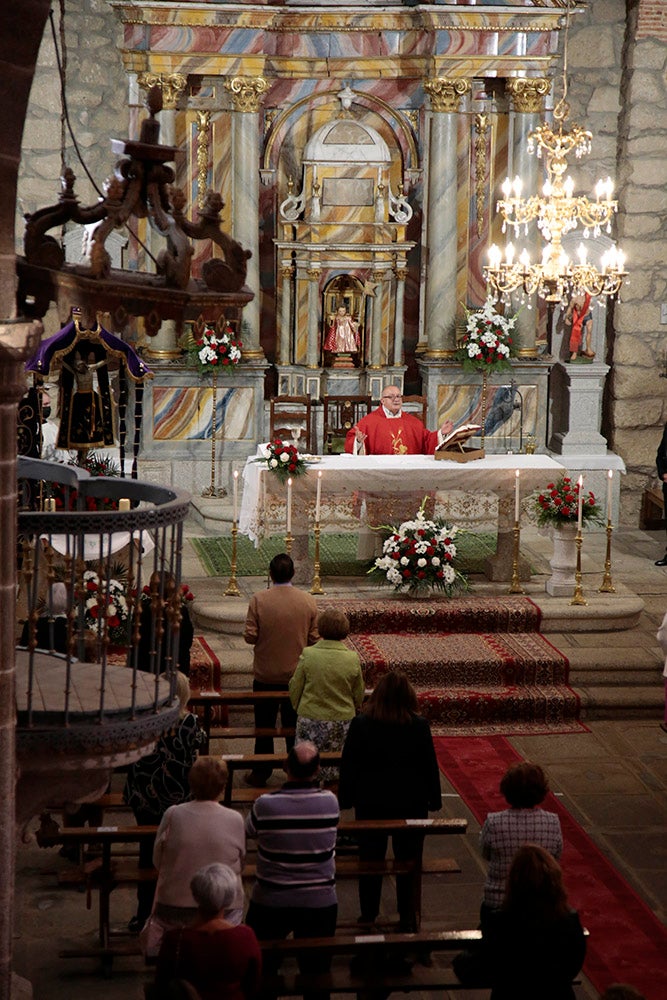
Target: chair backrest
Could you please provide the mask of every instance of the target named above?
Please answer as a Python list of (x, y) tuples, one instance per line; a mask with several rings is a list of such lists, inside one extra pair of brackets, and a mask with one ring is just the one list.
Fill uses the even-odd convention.
[(295, 443), (301, 452), (314, 453), (315, 445), (312, 425), (311, 400), (309, 396), (292, 396), (287, 395), (270, 398), (270, 436), (271, 440), (278, 438), (289, 443)]
[(345, 438), (349, 430), (364, 416), (371, 412), (371, 395), (347, 395), (329, 395), (323, 397), (324, 410), (323, 415), (323, 446), (322, 451), (330, 454), (345, 451)]
[(422, 395), (403, 395), (402, 400), (403, 408), (408, 412), (420, 419), (424, 424), (426, 420), (426, 397)]

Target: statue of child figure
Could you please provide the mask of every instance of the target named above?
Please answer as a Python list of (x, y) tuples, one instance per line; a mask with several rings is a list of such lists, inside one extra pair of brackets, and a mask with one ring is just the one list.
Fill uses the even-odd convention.
[(324, 343), (324, 350), (333, 353), (354, 353), (360, 351), (359, 323), (349, 314), (345, 305), (340, 305), (332, 319)]

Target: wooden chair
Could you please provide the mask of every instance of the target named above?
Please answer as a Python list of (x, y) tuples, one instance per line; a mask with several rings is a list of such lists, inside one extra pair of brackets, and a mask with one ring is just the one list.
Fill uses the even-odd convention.
[(291, 396), (287, 395), (270, 398), (270, 440), (278, 438), (288, 443), (295, 443), (299, 450), (306, 453), (314, 453), (316, 448), (313, 433), (311, 407), (311, 399), (307, 396)]
[(328, 395), (323, 398), (324, 409), (323, 414), (323, 446), (322, 451), (330, 454), (345, 451), (345, 439), (348, 432), (361, 418), (369, 413), (371, 409), (371, 395)]
[(426, 397), (422, 395), (404, 395), (402, 399), (403, 408), (408, 412), (420, 419), (422, 423), (426, 423)]

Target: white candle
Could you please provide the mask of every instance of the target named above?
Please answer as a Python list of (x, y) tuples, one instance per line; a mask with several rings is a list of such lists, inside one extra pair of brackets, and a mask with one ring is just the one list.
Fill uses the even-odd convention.
[(118, 502), (118, 507), (119, 511), (129, 511), (131, 506), (129, 498), (120, 498)]
[(607, 519), (609, 523), (611, 523), (612, 515), (612, 492), (613, 470), (609, 469), (607, 473)]
[(320, 519), (321, 495), (321, 490), (322, 474), (321, 469), (316, 476), (318, 476), (317, 481), (316, 501), (315, 512), (315, 522), (319, 525)]
[(287, 535), (291, 534), (292, 503), (292, 479), (290, 476), (287, 481), (287, 506), (286, 525)]
[(238, 477), (239, 475), (238, 470), (234, 470), (233, 475), (233, 518), (234, 522), (237, 522), (238, 516)]
[(519, 522), (520, 518), (520, 470), (516, 468), (515, 473), (515, 522)]
[(583, 522), (583, 477), (584, 476), (580, 475), (578, 481), (579, 492), (578, 495), (578, 516), (577, 521), (578, 529), (581, 530)]

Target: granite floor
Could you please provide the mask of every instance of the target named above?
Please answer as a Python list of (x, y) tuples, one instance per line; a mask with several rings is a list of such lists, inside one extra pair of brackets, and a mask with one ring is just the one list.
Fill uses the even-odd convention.
[[(544, 765), (550, 775), (553, 790), (594, 841), (663, 922), (667, 922), (667, 735), (660, 729), (662, 680), (655, 632), (667, 606), (667, 569), (653, 567), (653, 560), (663, 553), (664, 533), (627, 530), (615, 533), (612, 571), (619, 584), (643, 598), (644, 606), (638, 626), (630, 632), (585, 634), (586, 638), (564, 633), (553, 642), (588, 644), (597, 651), (628, 649), (628, 661), (639, 662), (655, 681), (652, 707), (643, 717), (602, 719), (589, 722), (589, 732), (571, 735), (513, 737), (511, 743), (523, 755)], [(92, 960), (59, 960), (58, 949), (83, 941), (94, 943), (97, 920), (95, 896), (87, 910), (85, 893), (58, 887), (58, 872), (67, 865), (55, 849), (41, 850), (33, 844), (20, 845), (17, 852), (15, 970), (32, 981), (36, 1000), (77, 1000), (94, 996), (98, 1000), (139, 1000), (143, 995), (144, 972), (137, 958), (116, 960), (112, 977), (104, 980)], [(446, 844), (446, 853), (458, 859), (462, 874), (429, 876), (424, 890), (424, 921), (428, 927), (475, 927), (484, 871), (477, 849), (478, 823), (469, 815), (469, 835)], [(189, 546), (184, 560), (184, 575), (199, 600), (221, 600), (226, 581), (205, 578)], [(604, 537), (591, 535), (586, 553), (584, 584), (591, 592), (598, 586), (604, 559)], [(243, 664), (247, 661), (240, 635), (214, 633), (208, 637), (223, 662)], [(121, 931), (134, 910), (132, 891), (119, 888), (112, 899), (113, 924)], [(341, 884), (341, 918), (354, 919), (358, 909), (353, 886)], [(467, 814), (459, 798), (443, 779), (443, 802), (446, 816)], [(536, 534), (525, 542), (534, 545), (538, 571), (547, 572), (548, 545)], [(598, 994), (585, 980), (577, 989), (577, 1000), (593, 1000)], [(261, 581), (240, 581), (244, 602)], [(382, 908), (391, 916), (393, 896), (388, 885)], [(481, 991), (459, 995), (481, 1000), (489, 994)], [(530, 586), (541, 587), (539, 573)]]

